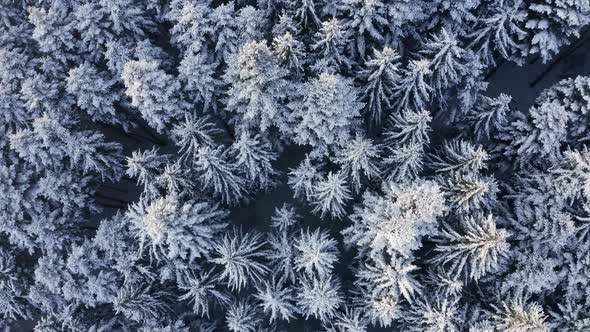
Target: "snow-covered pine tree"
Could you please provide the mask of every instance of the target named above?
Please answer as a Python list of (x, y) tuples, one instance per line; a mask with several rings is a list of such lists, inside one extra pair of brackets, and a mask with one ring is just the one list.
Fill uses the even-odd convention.
[(261, 190), (266, 191), (273, 185), (274, 177), (278, 174), (274, 169), (272, 163), (278, 158), (272, 147), (266, 140), (258, 135), (253, 136), (245, 130), (236, 141), (230, 146), (228, 154), (230, 154), (235, 166), (244, 176), (250, 183), (250, 187), (255, 190)]
[(305, 56), (306, 58), (304, 44), (294, 37), (291, 32), (285, 32), (284, 34), (274, 37), (272, 50), (274, 54), (284, 66), (291, 70), (298, 71), (296, 72), (303, 71), (303, 66), (306, 62)]
[(341, 170), (351, 179), (351, 183), (354, 191), (359, 192), (364, 182), (378, 179), (381, 172), (381, 164), (379, 160), (381, 153), (381, 147), (369, 139), (358, 136), (351, 141), (341, 150), (337, 154), (335, 161), (341, 166)]
[(222, 91), (223, 81), (217, 77), (216, 68), (219, 63), (210, 63), (207, 59), (204, 53), (186, 55), (181, 61), (178, 70), (180, 79), (183, 83), (183, 88), (186, 93), (191, 99), (193, 103), (198, 103), (202, 104), (205, 111), (209, 109), (217, 110), (222, 97), (220, 91)]
[(257, 284), (262, 282), (264, 276), (268, 273), (269, 269), (264, 265), (263, 260), (267, 253), (263, 249), (264, 243), (260, 234), (251, 232), (245, 233), (239, 229), (235, 229), (231, 232), (226, 233), (220, 241), (216, 243), (214, 249), (215, 251), (214, 258), (210, 261), (222, 267), (222, 271), (219, 277), (219, 280), (225, 281), (230, 289), (239, 291), (245, 287), (253, 283)]
[(481, 101), (472, 114), (468, 114), (468, 118), (475, 123), (473, 129), (475, 134), (478, 139), (491, 138), (493, 132), (497, 132), (505, 122), (511, 110), (510, 105), (512, 101), (512, 97), (508, 95), (501, 93), (498, 97), (492, 98), (485, 96), (481, 96)]
[(545, 160), (553, 161), (559, 154), (559, 151), (562, 145), (568, 141), (568, 124), (572, 116), (559, 101), (546, 102), (538, 106), (533, 106), (527, 113), (521, 112), (514, 112), (509, 123), (503, 127), (497, 137), (506, 143), (498, 146), (506, 156), (516, 156), (518, 161), (521, 165), (530, 161), (541, 162)]
[(335, 17), (321, 22), (320, 30), (314, 34), (314, 44), (311, 45), (313, 62), (312, 69), (318, 73), (338, 73), (342, 69), (346, 70), (351, 68), (352, 62), (350, 58), (345, 53), (344, 48), (348, 42), (348, 38), (342, 24)]
[(187, 106), (181, 94), (181, 85), (173, 76), (166, 73), (160, 68), (160, 64), (156, 61), (152, 60), (141, 60), (127, 62), (124, 67), (122, 74), (122, 78), (126, 88), (125, 92), (131, 99), (131, 105), (138, 108), (139, 111), (148, 124), (159, 132), (162, 132), (175, 120), (181, 119), (183, 114), (186, 110)]
[(457, 37), (443, 28), (439, 33), (432, 35), (432, 37), (426, 41), (423, 48), (420, 52), (423, 57), (428, 60), (430, 68), (430, 84), (435, 94), (441, 99), (444, 95), (444, 91), (448, 88), (458, 83), (467, 72), (465, 56), (466, 51), (461, 46)]
[(415, 178), (423, 168), (424, 148), (430, 141), (429, 133), (431, 130), (429, 123), (432, 119), (429, 112), (423, 110), (418, 112), (416, 111), (406, 110), (398, 114), (393, 114), (390, 118), (389, 128), (384, 132), (387, 153), (385, 153), (385, 158), (384, 162), (387, 166), (383, 168), (388, 180), (392, 180), (401, 182)]
[(236, 127), (242, 130), (255, 129), (265, 132), (274, 127), (285, 133), (290, 133), (288, 122), (290, 113), (286, 106), (287, 99), (292, 95), (293, 84), (286, 79), (289, 71), (281, 67), (270, 49), (264, 41), (260, 42), (252, 41), (242, 46), (238, 54), (234, 56), (224, 76), (226, 83), (230, 86), (227, 92), (226, 106), (227, 110), (238, 114), (239, 118), (235, 119)]
[(350, 80), (338, 75), (324, 73), (303, 85), (298, 93), (300, 99), (289, 106), (293, 110), (294, 132), (294, 141), (301, 145), (309, 145), (313, 147), (312, 155), (317, 157), (332, 154), (335, 147), (343, 146), (349, 140), (359, 124), (360, 111), (365, 105), (358, 101), (358, 92)]
[(329, 215), (333, 218), (341, 219), (345, 213), (346, 202), (352, 199), (350, 191), (347, 184), (345, 175), (341, 172), (335, 173), (329, 172), (326, 178), (318, 181), (314, 186), (312, 200), (313, 212), (319, 214), (322, 218)]
[(278, 280), (274, 276), (268, 281), (264, 281), (262, 285), (257, 288), (257, 292), (255, 296), (261, 303), (258, 305), (262, 307), (265, 314), (270, 315), (269, 319), (271, 323), (279, 319), (287, 321), (287, 322), (294, 318), (298, 311), (297, 307), (294, 305), (295, 297), (293, 293), (293, 289), (284, 285), (282, 281)]
[(309, 155), (307, 155), (305, 159), (295, 168), (290, 170), (289, 174), (288, 183), (294, 192), (294, 198), (303, 198), (307, 201), (311, 201), (312, 196), (314, 195), (316, 183), (324, 177), (321, 171), (321, 165), (314, 165)]
[(304, 231), (302, 230), (296, 239), (294, 246), (296, 250), (295, 259), (295, 267), (297, 271), (303, 271), (309, 276), (317, 275), (321, 278), (331, 274), (335, 264), (338, 260), (338, 255), (337, 242), (325, 231), (318, 229), (311, 231), (308, 229)]
[(119, 143), (106, 143), (103, 135), (93, 131), (72, 131), (62, 125), (59, 120), (45, 114), (33, 121), (31, 129), (20, 130), (9, 136), (11, 148), (18, 153), (19, 157), (29, 162), (40, 171), (45, 168), (56, 171), (64, 168), (77, 170), (84, 174), (96, 174), (103, 178), (115, 181), (122, 176), (122, 148)]
[[(217, 244), (214, 238), (222, 233), (227, 224), (225, 220), (227, 216), (227, 212), (220, 210), (217, 206), (207, 202), (186, 201), (173, 194), (149, 202), (143, 199), (131, 207), (128, 213), (128, 217), (132, 233), (139, 240), (141, 253), (145, 250), (152, 257), (157, 260), (167, 259), (192, 263), (196, 258), (207, 257)], [(181, 263), (176, 262), (178, 269)]]
[(215, 148), (217, 145), (215, 139), (222, 131), (216, 127), (208, 116), (200, 116), (194, 113), (189, 113), (184, 116), (184, 120), (174, 125), (171, 131), (172, 138), (179, 148), (178, 154), (180, 154), (179, 161), (192, 167), (196, 161), (195, 157), (201, 147), (206, 147)]
[(203, 186), (204, 191), (213, 193), (216, 197), (220, 198), (223, 203), (229, 205), (236, 205), (244, 198), (246, 187), (245, 179), (240, 175), (236, 165), (230, 162), (227, 150), (222, 147), (212, 148), (206, 146), (202, 146), (197, 151), (197, 153), (194, 157), (194, 170), (197, 174), (199, 183)]
[(353, 222), (351, 226), (343, 230), (346, 244), (357, 246), (361, 251), (373, 256), (385, 253), (393, 256), (397, 254), (411, 257), (411, 252), (423, 246), (420, 240), (423, 236), (434, 233), (436, 226), (436, 217), (441, 215), (446, 208), (443, 195), (438, 185), (429, 181), (418, 181), (411, 184), (399, 185), (392, 182), (384, 183), (384, 195), (368, 192), (364, 193), (362, 204), (354, 207), (354, 212), (350, 217)]
[(501, 263), (502, 258), (508, 256), (509, 249), (508, 238), (510, 234), (504, 229), (497, 229), (495, 218), (491, 215), (478, 215), (474, 217), (468, 217), (465, 221), (460, 224), (459, 229), (455, 229), (447, 224), (443, 224), (442, 229), (436, 240), (437, 244), (435, 249), (436, 255), (432, 262), (438, 263), (451, 264), (450, 270), (464, 271), (471, 279), (477, 280), (486, 274), (497, 270)]
[(581, 31), (590, 21), (590, 5), (585, 1), (549, 0), (534, 0), (527, 3), (527, 14), (526, 27), (530, 32), (529, 40), (530, 46), (529, 52), (532, 54), (539, 54), (544, 62), (548, 61), (564, 46), (568, 45), (572, 39), (579, 37)]
[(365, 58), (366, 54), (366, 50), (371, 48), (372, 46), (381, 45), (386, 41), (386, 31), (389, 22), (387, 19), (387, 8), (384, 2), (380, 0), (367, 1), (363, 0), (344, 0), (336, 2), (335, 6), (337, 11), (337, 16), (343, 16), (343, 29), (352, 37), (350, 45), (348, 48), (350, 54), (355, 58)]
[(468, 37), (472, 39), (468, 47), (475, 51), (483, 62), (495, 66), (498, 64), (498, 57), (518, 63), (522, 64), (526, 55), (527, 51), (525, 39), (528, 34), (524, 27), (527, 15), (524, 9), (525, 2), (521, 0), (502, 0), (492, 6), (486, 6), (483, 16), (477, 20), (475, 28), (469, 33)]
[(340, 284), (333, 276), (321, 277), (323, 278), (313, 277), (306, 277), (302, 278), (297, 292), (297, 304), (305, 317), (313, 317), (325, 322), (336, 314), (338, 309), (343, 303)]
[(111, 81), (105, 73), (98, 72), (97, 68), (88, 62), (86, 62), (81, 65), (69, 71), (67, 82), (66, 91), (75, 96), (77, 105), (90, 116), (93, 121), (97, 121), (105, 123), (118, 124), (122, 125), (124, 129), (128, 130), (131, 126), (130, 122), (126, 120), (124, 115), (117, 111), (116, 107), (121, 98), (121, 95), (112, 91), (115, 82)]
[(412, 110), (416, 111), (426, 108), (431, 100), (434, 89), (429, 83), (432, 75), (431, 64), (428, 59), (422, 59), (418, 60), (410, 60), (406, 68), (401, 71), (401, 78), (395, 86), (394, 100), (392, 104), (395, 110), (399, 111), (406, 110)]
[(368, 56), (368, 58), (364, 65), (365, 68), (360, 72), (360, 76), (363, 78), (363, 82), (366, 82), (366, 86), (363, 92), (363, 97), (366, 102), (369, 115), (376, 125), (379, 125), (384, 115), (383, 109), (389, 108), (394, 92), (395, 85), (399, 79), (399, 63), (400, 57), (394, 49), (386, 47), (381, 51), (374, 49), (373, 53), (373, 57)]

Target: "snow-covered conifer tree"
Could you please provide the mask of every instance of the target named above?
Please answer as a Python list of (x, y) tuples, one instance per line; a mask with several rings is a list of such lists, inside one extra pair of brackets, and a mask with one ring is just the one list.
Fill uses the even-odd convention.
[(462, 223), (459, 230), (454, 229), (445, 223), (437, 239), (438, 244), (435, 249), (437, 254), (434, 262), (448, 263), (452, 265), (451, 269), (463, 270), (472, 279), (478, 280), (487, 273), (492, 272), (500, 265), (501, 258), (508, 255), (509, 245), (507, 241), (510, 234), (505, 229), (497, 229), (494, 217), (490, 215), (485, 216), (480, 215), (473, 217), (469, 217), (466, 221)]
[(235, 167), (243, 173), (245, 178), (251, 182), (250, 186), (257, 189), (266, 190), (273, 184), (273, 178), (277, 173), (273, 168), (272, 164), (277, 158), (276, 154), (268, 142), (258, 135), (253, 136), (245, 130), (236, 141), (231, 145), (228, 153), (233, 157)]
[(251, 303), (241, 300), (236, 303), (232, 303), (229, 307), (226, 317), (226, 321), (228, 329), (233, 332), (253, 332), (258, 330), (261, 320), (259, 316), (255, 306)]
[(225, 281), (230, 289), (239, 291), (243, 288), (252, 283), (260, 283), (269, 270), (261, 261), (266, 255), (263, 249), (264, 243), (259, 233), (245, 233), (240, 230), (235, 230), (225, 234), (222, 239), (214, 246), (215, 253), (214, 257), (211, 261), (216, 264), (221, 265), (222, 269), (219, 279)]
[(287, 98), (291, 95), (292, 85), (286, 78), (288, 71), (281, 67), (269, 47), (263, 42), (252, 41), (242, 46), (239, 52), (230, 63), (225, 75), (225, 80), (230, 86), (226, 103), (228, 110), (239, 114), (240, 119), (236, 121), (237, 127), (245, 129), (256, 128), (263, 132), (273, 127), (285, 132), (289, 132), (288, 122), (289, 112), (286, 106)]
[(379, 159), (381, 152), (381, 148), (375, 144), (372, 140), (358, 136), (354, 140), (350, 141), (342, 150), (338, 152), (335, 162), (339, 163), (343, 172), (349, 176), (353, 188), (357, 193), (361, 190), (362, 180), (374, 180), (379, 177), (381, 171)]
[(478, 172), (486, 167), (486, 162), (489, 158), (488, 153), (480, 146), (477, 147), (466, 141), (460, 140), (456, 141), (448, 141), (443, 143), (442, 147), (438, 153), (432, 155), (430, 166), (436, 173), (449, 173), (447, 172), (458, 173), (477, 174)]
[(506, 121), (507, 117), (510, 112), (510, 104), (512, 101), (512, 97), (505, 94), (500, 94), (498, 97), (492, 98), (486, 96), (482, 96), (480, 105), (476, 108), (474, 113), (469, 115), (470, 119), (475, 122), (474, 129), (475, 134), (479, 139), (484, 138), (490, 138), (492, 132), (498, 131), (502, 124)]
[(386, 143), (386, 148), (384, 164), (388, 165), (384, 168), (388, 180), (394, 180), (398, 182), (402, 182), (406, 180), (415, 178), (423, 168), (424, 148), (430, 141), (429, 133), (431, 130), (429, 123), (432, 119), (428, 111), (415, 111), (407, 110), (396, 115), (394, 113), (390, 118), (389, 128), (385, 131)]
[(171, 29), (171, 41), (181, 49), (185, 54), (185, 56), (193, 55), (194, 56), (200, 55), (207, 56), (207, 34), (210, 29), (209, 15), (212, 9), (205, 4), (194, 1), (174, 1), (166, 16), (167, 19), (174, 23)]
[(154, 259), (163, 260), (162, 256), (172, 260), (180, 259), (189, 263), (203, 256), (208, 257), (210, 253), (217, 244), (214, 238), (222, 233), (226, 225), (225, 220), (227, 213), (216, 206), (206, 202), (182, 201), (173, 194), (150, 202), (142, 200), (130, 208), (128, 217), (133, 234), (140, 240), (140, 250), (146, 250)]
[(394, 90), (395, 92), (393, 105), (396, 110), (413, 110), (417, 111), (425, 108), (431, 100), (434, 89), (429, 83), (430, 82), (432, 73), (430, 60), (425, 59), (419, 60), (412, 60), (408, 63), (407, 68), (404, 68), (401, 73), (401, 78), (395, 86)]
[(129, 128), (129, 123), (121, 120), (121, 114), (116, 111), (116, 104), (122, 97), (118, 94), (112, 92), (114, 82), (110, 81), (105, 73), (99, 73), (97, 68), (86, 62), (76, 68), (70, 70), (68, 78), (66, 90), (75, 96), (77, 105), (91, 117), (95, 121), (99, 121), (107, 123), (121, 123), (125, 128)]
[(277, 36), (273, 39), (273, 47), (272, 49), (274, 54), (279, 60), (283, 64), (288, 68), (292, 70), (299, 71), (303, 71), (303, 65), (305, 62), (305, 55), (304, 44), (299, 41), (289, 32), (285, 32), (284, 34)]
[(318, 181), (313, 189), (312, 204), (314, 207), (312, 211), (319, 214), (322, 217), (329, 215), (334, 218), (342, 218), (345, 212), (345, 205), (352, 197), (344, 174), (340, 172), (336, 173), (329, 172), (326, 178)]
[(229, 296), (220, 291), (217, 285), (215, 276), (209, 271), (197, 274), (193, 272), (188, 273), (183, 280), (183, 283), (179, 285), (180, 290), (186, 292), (178, 299), (188, 301), (192, 303), (192, 309), (195, 314), (201, 316), (210, 317), (211, 308), (216, 304), (227, 304), (229, 301)]
[(59, 121), (46, 114), (34, 120), (32, 128), (18, 131), (10, 136), (10, 144), (20, 157), (26, 160), (39, 169), (46, 167), (57, 171), (64, 166), (78, 170), (85, 174), (93, 173), (107, 179), (116, 180), (122, 175), (122, 163), (121, 146), (117, 143), (108, 143), (104, 141), (104, 136), (96, 132), (90, 131), (73, 132), (62, 126)]
[(335, 263), (338, 259), (338, 251), (336, 247), (337, 242), (333, 239), (324, 231), (317, 229), (311, 232), (309, 229), (305, 231), (302, 230), (299, 235), (295, 240), (296, 255), (295, 260), (295, 266), (298, 271), (302, 271), (310, 276), (317, 275), (321, 277), (327, 276), (331, 273)]
[(345, 242), (351, 245), (356, 245), (364, 251), (368, 251), (372, 257), (382, 252), (392, 255), (399, 254), (409, 256), (412, 251), (421, 247), (420, 238), (428, 234), (432, 234), (436, 226), (436, 217), (441, 215), (445, 209), (444, 198), (439, 186), (432, 182), (424, 181), (406, 185), (398, 185), (394, 183), (384, 184), (385, 196), (369, 192), (363, 194), (363, 205), (355, 206), (354, 213), (349, 217), (354, 221), (352, 225), (344, 230)]
[(322, 22), (319, 31), (315, 33), (314, 38), (315, 43), (311, 45), (313, 51), (314, 63), (312, 67), (317, 73), (335, 73), (339, 72), (340, 68), (349, 69), (351, 66), (351, 61), (344, 52), (344, 47), (349, 41), (342, 25), (335, 17)]
[(365, 64), (365, 68), (360, 74), (363, 79), (367, 84), (363, 92), (363, 96), (366, 101), (369, 114), (374, 122), (379, 125), (384, 115), (383, 108), (389, 108), (394, 92), (395, 85), (400, 78), (399, 75), (399, 61), (400, 57), (394, 49), (386, 47), (381, 51), (375, 49), (373, 53), (373, 57), (369, 56)]
[(63, 62), (77, 57), (73, 53), (76, 46), (75, 35), (75, 17), (71, 5), (64, 1), (56, 1), (46, 8), (41, 6), (37, 7), (30, 7), (28, 17), (29, 21), (34, 27), (32, 34), (32, 38), (38, 43), (40, 51), (46, 54), (51, 54), (51, 56)]
[(441, 178), (441, 187), (445, 192), (448, 201), (451, 206), (468, 211), (475, 211), (481, 208), (485, 208), (489, 209), (493, 208), (497, 201), (498, 186), (496, 180), (491, 176), (480, 176), (479, 174), (471, 173), (465, 174), (455, 173), (448, 177)]
[(278, 319), (289, 321), (294, 318), (298, 311), (297, 307), (294, 305), (295, 297), (293, 293), (293, 289), (284, 286), (281, 281), (277, 281), (274, 276), (270, 281), (264, 281), (262, 285), (257, 288), (257, 294), (254, 296), (261, 302), (260, 305), (266, 314), (270, 315), (269, 320), (273, 322)]
[(131, 99), (131, 105), (137, 108), (149, 125), (161, 132), (176, 119), (180, 119), (185, 109), (185, 103), (181, 98), (180, 83), (171, 76), (163, 71), (157, 61), (140, 60), (127, 62), (123, 70), (122, 77), (126, 88), (125, 92)]
[(503, 58), (508, 60), (512, 60), (518, 63), (522, 63), (523, 59), (523, 52), (526, 56), (526, 45), (524, 40), (528, 33), (524, 28), (524, 23), (527, 16), (523, 8), (524, 2), (521, 0), (501, 0), (497, 4), (487, 7), (483, 17), (479, 18), (473, 31), (469, 35), (472, 39), (470, 46), (478, 55), (483, 61), (492, 65), (497, 65), (497, 54)]
[(358, 93), (351, 81), (338, 75), (324, 73), (303, 85), (299, 92), (301, 99), (290, 106), (294, 111), (293, 116), (295, 122), (294, 135), (294, 141), (298, 144), (303, 145), (308, 144), (314, 148), (314, 155), (318, 156), (330, 154), (333, 147), (342, 146), (351, 138), (359, 123), (360, 111), (365, 104), (358, 101)]
[(199, 181), (205, 190), (212, 192), (222, 200), (226, 204), (231, 205), (235, 205), (243, 198), (245, 190), (245, 182), (243, 178), (238, 175), (238, 171), (235, 165), (228, 162), (227, 152), (221, 147), (215, 149), (205, 146), (198, 149), (195, 157), (194, 168), (198, 175)]
[(320, 15), (318, 15), (321, 7), (318, 7), (322, 4), (322, 0), (296, 0), (292, 6), (293, 15), (294, 17), (302, 27), (306, 27), (320, 24)]
[(334, 316), (341, 305), (343, 301), (340, 289), (340, 283), (331, 276), (319, 278), (315, 277), (301, 279), (301, 284), (297, 291), (298, 295), (297, 302), (303, 315), (307, 317), (314, 317), (322, 321), (326, 321)]
[(384, 35), (388, 25), (387, 14), (387, 8), (384, 2), (380, 0), (369, 1), (359, 0), (345, 0), (337, 2), (335, 6), (338, 12), (344, 17), (342, 26), (352, 37), (352, 45), (348, 48), (352, 54), (361, 58), (365, 58), (366, 49), (373, 45), (379, 44), (385, 42), (386, 40)]
[(203, 103), (203, 109), (207, 110), (210, 107), (216, 111), (221, 95), (220, 91), (223, 84), (222, 80), (216, 76), (217, 74), (215, 70), (218, 64), (208, 62), (206, 56), (202, 53), (197, 54), (191, 54), (187, 55), (182, 59), (178, 68), (179, 73), (179, 77), (184, 83), (183, 88), (187, 95), (191, 97), (194, 102)]
[(430, 68), (431, 86), (436, 94), (442, 97), (445, 89), (459, 82), (462, 76), (466, 75), (467, 69), (465, 62), (465, 50), (460, 46), (457, 37), (443, 28), (440, 32), (434, 35), (425, 43), (424, 47), (421, 51), (422, 55), (429, 61)]
[(583, 1), (551, 0), (535, 0), (527, 3), (527, 16), (526, 27), (530, 32), (530, 53), (540, 55), (544, 62), (550, 60), (559, 50), (563, 46), (568, 45), (573, 38), (578, 37), (583, 27), (590, 23), (590, 6), (587, 2)]
[(496, 307), (495, 311), (492, 315), (494, 327), (497, 329), (501, 329), (509, 331), (527, 330), (532, 331), (549, 331), (549, 327), (545, 320), (547, 317), (542, 308), (539, 304), (535, 303), (528, 304), (522, 299), (512, 299), (501, 304), (501, 306)]
[(538, 106), (534, 106), (526, 113), (521, 112), (513, 113), (513, 118), (511, 122), (503, 127), (498, 137), (507, 142), (503, 152), (507, 155), (516, 155), (520, 163), (527, 162), (535, 158), (546, 158), (550, 161), (557, 156), (562, 144), (566, 142), (568, 138), (568, 123), (573, 114), (567, 112), (564, 106), (559, 102), (555, 101), (550, 101), (542, 104)]
[(184, 120), (174, 125), (171, 131), (172, 138), (179, 148), (180, 161), (188, 164), (189, 165), (193, 165), (199, 149), (205, 147), (216, 148), (215, 137), (222, 132), (221, 130), (215, 127), (211, 120), (208, 116), (199, 117), (196, 113), (189, 113), (184, 116)]
[(316, 183), (323, 178), (320, 165), (316, 165), (312, 164), (311, 158), (308, 156), (295, 168), (290, 170), (289, 175), (288, 183), (294, 191), (294, 198), (305, 198), (305, 200), (310, 201), (313, 196), (315, 191)]

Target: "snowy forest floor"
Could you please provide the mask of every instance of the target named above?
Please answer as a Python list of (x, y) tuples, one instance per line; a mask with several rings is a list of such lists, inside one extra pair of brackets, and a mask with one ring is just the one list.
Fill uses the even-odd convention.
[[(543, 64), (540, 59), (534, 60), (522, 66), (518, 66), (512, 63), (503, 63), (489, 76), (489, 85), (486, 95), (494, 97), (502, 93), (512, 95), (514, 107), (523, 110), (529, 109), (540, 92), (563, 78), (574, 77), (580, 75), (590, 75), (590, 34), (584, 34), (580, 39), (564, 50), (551, 63)], [(309, 213), (309, 209), (303, 207), (304, 203), (294, 200), (291, 188), (287, 185), (286, 176), (290, 168), (295, 168), (304, 157), (306, 150), (298, 147), (292, 147), (285, 150), (278, 161), (277, 168), (282, 174), (283, 178), (278, 181), (279, 185), (268, 192), (257, 195), (249, 204), (233, 209), (230, 218), (234, 224), (247, 229), (253, 228), (261, 230), (267, 230), (274, 209), (286, 203), (296, 206), (304, 218), (304, 226), (318, 225), (321, 221), (323, 227), (329, 227), (335, 236), (345, 224), (341, 221), (333, 221), (333, 225), (329, 225)], [(142, 189), (129, 179), (123, 179), (120, 183), (102, 186), (96, 199), (105, 207), (102, 213), (95, 216), (94, 222), (98, 223), (101, 219), (110, 217), (126, 205), (137, 201)], [(133, 151), (138, 150), (151, 149), (153, 144), (136, 138), (109, 131), (105, 133), (110, 140), (118, 141), (124, 145), (126, 155), (130, 156)], [(290, 331), (312, 331), (313, 322), (298, 322), (292, 324)], [(35, 323), (28, 321), (15, 326), (13, 331), (18, 332), (31, 331)], [(170, 142), (166, 145), (159, 148), (162, 153), (174, 153), (175, 149)], [(345, 266), (340, 266), (338, 271), (341, 276), (346, 276), (347, 270)], [(387, 331), (391, 329), (379, 329), (375, 328), (370, 331)], [(351, 261), (344, 259), (340, 262)], [(147, 134), (137, 132), (143, 136)]]

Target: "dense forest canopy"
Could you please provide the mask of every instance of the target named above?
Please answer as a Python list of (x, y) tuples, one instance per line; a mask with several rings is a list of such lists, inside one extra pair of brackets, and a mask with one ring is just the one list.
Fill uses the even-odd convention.
[[(490, 94), (489, 82), (500, 66), (550, 66), (531, 86), (583, 43), (590, 18), (590, 0), (170, 0), (5, 0), (0, 2), (0, 329), (19, 332), (26, 321), (37, 331), (233, 331), (316, 331), (339, 332), (382, 331), (590, 331), (590, 77), (577, 75), (555, 79), (526, 107), (519, 107), (507, 82), (500, 82)], [(258, 209), (274, 211), (262, 219)]]

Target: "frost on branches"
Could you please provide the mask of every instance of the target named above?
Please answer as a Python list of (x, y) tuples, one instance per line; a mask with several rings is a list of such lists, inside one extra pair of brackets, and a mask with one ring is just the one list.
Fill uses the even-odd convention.
[(589, 0), (248, 0), (83, 0), (2, 1), (0, 5), (0, 331), (203, 331), (207, 332), (310, 331), (344, 332), (381, 331), (590, 331), (590, 80), (582, 65), (590, 16)]

